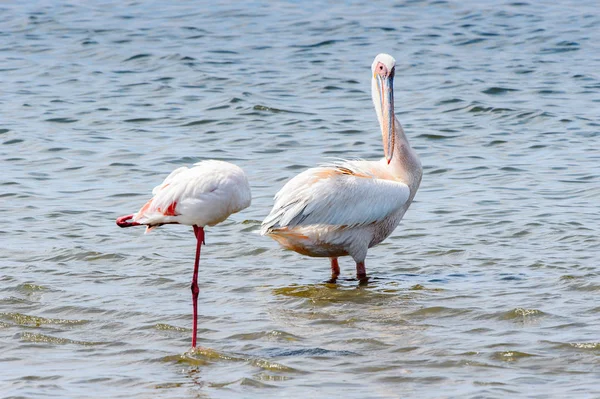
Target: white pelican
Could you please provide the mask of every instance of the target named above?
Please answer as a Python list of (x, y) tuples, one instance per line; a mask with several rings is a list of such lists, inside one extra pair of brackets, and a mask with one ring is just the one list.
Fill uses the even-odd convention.
[(192, 226), (197, 242), (193, 277), (191, 286), (193, 303), (193, 321), (192, 348), (196, 348), (197, 322), (197, 302), (199, 290), (197, 281), (201, 246), (204, 242), (204, 225), (213, 226), (223, 221), (230, 215), (248, 207), (251, 202), (251, 194), (247, 178), (242, 169), (237, 166), (227, 162), (212, 160), (207, 160), (195, 164), (192, 168), (182, 167), (175, 170), (166, 178), (162, 184), (154, 188), (152, 192), (153, 196), (137, 213), (120, 217), (115, 221), (119, 227), (127, 227), (145, 225), (147, 232), (164, 224), (183, 224)]
[(383, 140), (384, 158), (379, 161), (346, 161), (309, 169), (294, 177), (276, 194), (274, 207), (262, 223), (261, 234), (270, 236), (284, 247), (305, 255), (316, 257), (329, 257), (331, 262), (331, 282), (335, 282), (340, 272), (337, 257), (350, 255), (356, 263), (357, 278), (362, 282), (367, 282), (365, 263), (368, 248), (378, 244), (391, 234), (398, 225), (413, 200), (422, 179), (422, 168), (418, 157), (411, 147), (394, 112), (393, 80), (395, 72), (395, 58), (386, 54), (378, 54), (372, 65), (372, 98), (381, 129)]

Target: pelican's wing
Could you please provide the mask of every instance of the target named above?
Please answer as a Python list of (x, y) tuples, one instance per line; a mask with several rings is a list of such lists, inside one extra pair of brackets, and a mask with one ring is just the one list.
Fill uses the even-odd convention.
[(345, 226), (365, 225), (380, 221), (401, 209), (409, 198), (410, 190), (406, 184), (393, 180), (378, 178), (375, 169), (366, 168), (358, 169), (354, 162), (326, 167), (320, 167), (307, 170), (289, 181), (276, 195), (274, 207), (262, 224), (261, 234), (266, 234), (273, 228), (302, 226), (319, 224)]

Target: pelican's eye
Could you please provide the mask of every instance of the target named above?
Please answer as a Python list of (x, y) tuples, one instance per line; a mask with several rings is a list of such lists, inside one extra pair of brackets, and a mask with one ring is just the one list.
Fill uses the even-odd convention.
[(388, 73), (388, 69), (383, 63), (379, 62), (378, 62), (375, 69), (377, 74), (381, 76), (386, 76)]

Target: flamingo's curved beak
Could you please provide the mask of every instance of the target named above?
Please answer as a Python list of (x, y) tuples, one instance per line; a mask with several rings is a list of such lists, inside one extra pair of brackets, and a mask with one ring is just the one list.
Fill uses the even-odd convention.
[(377, 83), (381, 105), (381, 109), (382, 133), (385, 157), (388, 164), (391, 162), (394, 152), (395, 142), (395, 122), (394, 105), (393, 82), (395, 68), (393, 68), (389, 74), (383, 76), (376, 74), (375, 76)]

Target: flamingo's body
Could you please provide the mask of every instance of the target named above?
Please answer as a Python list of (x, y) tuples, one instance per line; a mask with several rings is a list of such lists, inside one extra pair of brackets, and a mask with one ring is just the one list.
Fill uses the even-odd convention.
[(398, 225), (412, 202), (420, 183), (422, 175), (421, 163), (411, 147), (399, 122), (394, 115), (393, 100), (393, 80), (395, 69), (395, 60), (389, 55), (379, 54), (372, 65), (373, 79), (372, 90), (373, 100), (382, 130), (385, 158), (379, 161), (347, 161), (306, 170), (292, 179), (276, 194), (274, 207), (262, 224), (261, 234), (271, 236), (284, 247), (308, 256), (331, 257), (332, 281), (340, 274), (337, 257), (349, 255), (356, 261), (357, 277), (361, 280), (366, 280), (365, 260), (368, 248), (378, 244), (388, 237)]
[(192, 282), (193, 305), (194, 311), (192, 347), (196, 347), (198, 285), (197, 281), (200, 249), (204, 241), (204, 227), (215, 225), (223, 221), (230, 215), (248, 207), (251, 202), (251, 194), (247, 178), (242, 169), (237, 166), (227, 162), (212, 160), (196, 163), (192, 168), (182, 167), (175, 170), (166, 178), (162, 184), (152, 190), (153, 197), (135, 214), (119, 217), (116, 224), (122, 227), (145, 225), (147, 232), (164, 224), (181, 224), (193, 226), (197, 242), (196, 257)]

